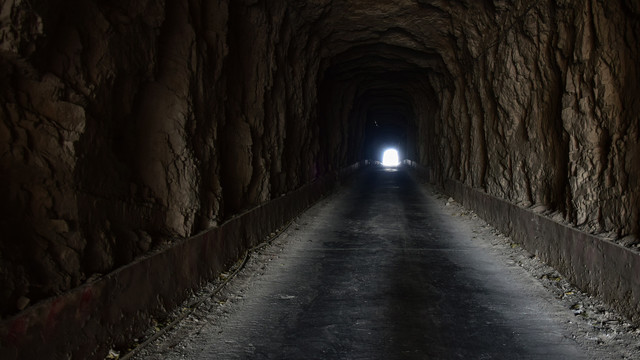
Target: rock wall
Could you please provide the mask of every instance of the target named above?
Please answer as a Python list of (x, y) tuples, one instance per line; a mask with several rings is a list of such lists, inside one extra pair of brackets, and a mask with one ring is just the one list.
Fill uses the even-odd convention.
[(319, 147), (315, 79), (319, 60), (305, 55), (317, 51), (299, 9), (266, 1), (138, 0), (134, 1), (0, 0), (0, 279), (0, 315), (7, 316), (40, 299), (62, 292), (128, 263), (139, 256), (210, 227), (250, 207), (287, 193), (316, 178), (326, 166), (317, 166)]
[(436, 137), (442, 162), (431, 164), (442, 179), (452, 178), (496, 196), (565, 221), (591, 233), (598, 233), (614, 239), (638, 235), (640, 231), (640, 187), (637, 180), (640, 175), (639, 119), (640, 103), (637, 94), (640, 89), (640, 76), (637, 65), (640, 60), (640, 4), (636, 1), (585, 1), (518, 1), (512, 4), (497, 1), (473, 12), (452, 13), (458, 20), (452, 28), (455, 58), (446, 61), (449, 72), (447, 83), (438, 78), (432, 83), (439, 97), (440, 111), (433, 121), (443, 125)]

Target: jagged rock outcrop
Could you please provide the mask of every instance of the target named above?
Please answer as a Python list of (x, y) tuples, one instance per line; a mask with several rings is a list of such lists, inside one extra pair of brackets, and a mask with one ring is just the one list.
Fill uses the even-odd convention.
[(0, 232), (0, 312), (4, 317), (25, 306), (25, 299), (38, 300), (75, 287), (90, 277), (110, 271), (166, 244), (216, 225), (247, 208), (269, 200), (360, 159), (375, 156), (381, 146), (397, 145), (403, 154), (427, 167), (436, 181), (454, 179), (520, 205), (544, 211), (575, 226), (614, 237), (637, 236), (640, 231), (640, 191), (639, 84), (640, 2), (633, 0), (514, 1), (364, 0), (353, 1), (177, 0), (88, 1), (0, 0)]
[[(450, 65), (450, 73), (456, 78), (454, 90), (436, 91), (441, 97), (441, 109), (454, 108), (453, 113), (439, 116), (456, 135), (443, 135), (442, 139), (461, 138), (459, 146), (448, 149), (453, 158), (442, 166), (443, 177), (455, 177), (470, 185), (484, 188), (488, 193), (525, 206), (533, 206), (553, 212), (568, 222), (590, 232), (612, 232), (618, 237), (638, 234), (640, 194), (634, 179), (639, 170), (636, 160), (638, 156), (638, 112), (640, 104), (634, 94), (638, 89), (639, 77), (635, 65), (638, 61), (639, 7), (637, 2), (565, 1), (561, 2), (517, 3), (508, 8), (495, 7), (483, 17), (469, 19), (455, 31), (457, 54), (463, 54), (456, 68)], [(445, 148), (453, 144), (447, 140), (440, 145)], [(478, 27), (478, 32), (467, 31)]]
[(90, 277), (110, 271), (166, 243), (189, 236), (217, 224), (236, 213), (301, 186), (320, 175), (314, 165), (318, 150), (318, 126), (315, 118), (317, 59), (303, 56), (310, 40), (296, 34), (308, 33), (292, 9), (263, 2), (255, 7), (244, 2), (156, 1), (30, 1), (10, 0), (2, 2), (2, 49), (0, 145), (0, 188), (2, 192), (0, 230), (3, 234), (0, 249), (0, 306), (3, 316), (15, 312), (19, 298), (35, 300), (71, 289)]

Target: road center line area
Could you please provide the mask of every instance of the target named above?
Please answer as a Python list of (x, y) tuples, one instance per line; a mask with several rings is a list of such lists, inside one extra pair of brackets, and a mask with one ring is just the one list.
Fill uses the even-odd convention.
[[(360, 172), (337, 192), (321, 201), (299, 217), (269, 245), (256, 252), (233, 280), (174, 328), (137, 353), (137, 359), (601, 359), (637, 356), (637, 329), (593, 299), (573, 288), (558, 274), (458, 204), (418, 182), (406, 170), (371, 167)], [(596, 316), (602, 308), (606, 318)]]

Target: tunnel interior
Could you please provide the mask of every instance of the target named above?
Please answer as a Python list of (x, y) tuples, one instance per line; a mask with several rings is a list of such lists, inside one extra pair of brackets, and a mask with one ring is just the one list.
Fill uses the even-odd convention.
[(275, 199), (362, 160), (380, 160), (383, 149), (393, 147), (426, 170), (434, 184), (456, 181), (585, 231), (634, 244), (640, 231), (640, 143), (639, 122), (640, 4), (633, 0), (514, 1), (362, 0), (265, 1), (261, 0), (14, 1), (5, 1), (1, 11), (0, 160), (0, 230), (4, 234), (0, 246), (0, 314), (7, 318), (33, 303), (74, 288), (145, 255), (220, 224), (242, 212)]
[[(412, 159), (418, 158), (418, 131), (420, 121), (415, 107), (426, 102), (434, 102), (429, 76), (441, 75), (440, 71), (442, 60), (433, 49), (427, 48), (415, 49), (402, 43), (411, 41), (407, 34), (398, 29), (385, 29), (379, 37), (365, 40), (366, 45), (357, 44), (345, 45), (347, 49), (339, 53), (329, 55), (324, 64), (320, 64), (319, 97), (319, 121), (340, 114), (345, 114), (342, 121), (348, 123), (351, 128), (347, 134), (346, 141), (355, 148), (347, 150), (348, 157), (346, 163), (368, 159), (380, 161), (384, 150), (392, 147), (397, 149), (403, 158)], [(334, 39), (329, 39), (330, 44), (341, 42)]]

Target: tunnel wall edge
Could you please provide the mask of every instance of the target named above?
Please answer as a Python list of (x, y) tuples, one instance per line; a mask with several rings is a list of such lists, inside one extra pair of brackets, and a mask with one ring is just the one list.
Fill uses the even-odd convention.
[(614, 243), (565, 225), (539, 214), (490, 195), (453, 180), (445, 180), (444, 191), (466, 207), (472, 209), (481, 217), (545, 262), (555, 268), (571, 282), (583, 290), (600, 298), (627, 316), (635, 323), (640, 322), (640, 277), (640, 254)]
[(128, 345), (132, 338), (141, 336), (157, 318), (176, 307), (205, 282), (212, 280), (239, 258), (249, 248), (261, 242), (271, 233), (302, 212), (325, 195), (339, 183), (367, 162), (363, 161), (342, 169), (337, 175), (328, 175), (283, 196), (260, 205), (229, 220), (219, 226), (178, 242), (163, 251), (144, 257), (105, 276), (56, 297), (45, 300), (0, 323), (0, 358), (5, 360), (16, 359), (68, 358), (104, 358), (110, 348)]

